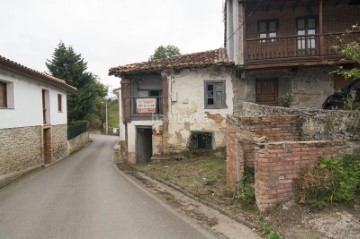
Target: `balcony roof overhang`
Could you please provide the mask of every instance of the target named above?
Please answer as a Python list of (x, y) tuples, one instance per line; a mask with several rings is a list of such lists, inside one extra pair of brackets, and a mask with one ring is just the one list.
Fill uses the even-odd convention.
[(360, 5), (360, 0), (241, 0), (238, 2), (245, 4), (249, 10), (254, 12), (259, 11), (265, 11), (267, 12), (271, 10), (277, 10), (281, 12), (287, 10), (295, 11), (299, 8), (305, 8), (309, 11), (313, 11), (313, 9), (318, 8), (320, 1), (322, 1), (322, 5), (324, 6), (328, 5), (332, 5), (336, 7), (342, 4), (355, 5)]

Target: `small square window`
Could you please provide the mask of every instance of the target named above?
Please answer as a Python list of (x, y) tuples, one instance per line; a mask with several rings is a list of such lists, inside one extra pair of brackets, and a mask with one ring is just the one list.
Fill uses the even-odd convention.
[(217, 81), (211, 82), (213, 81), (209, 81), (205, 82), (205, 91), (204, 93), (205, 97), (204, 102), (205, 100), (205, 108), (225, 108), (225, 95), (226, 97), (225, 90), (225, 81)]
[(212, 149), (212, 133), (208, 132), (191, 132), (190, 141), (190, 145), (191, 149)]

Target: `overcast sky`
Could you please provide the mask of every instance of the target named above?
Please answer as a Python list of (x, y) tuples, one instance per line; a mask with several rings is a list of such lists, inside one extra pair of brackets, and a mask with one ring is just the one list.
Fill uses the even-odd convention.
[(51, 59), (54, 50), (60, 41), (72, 46), (76, 53), (80, 53), (88, 64), (88, 70), (101, 78), (103, 83), (111, 88), (119, 87), (119, 78), (107, 76), (110, 67), (132, 63), (146, 61), (158, 46), (170, 44), (178, 46), (182, 54), (215, 49), (222, 47), (223, 43), (223, 0), (1, 0), (0, 28), (1, 32), (0, 43), (0, 55), (40, 71), (47, 71), (45, 64), (46, 59)]

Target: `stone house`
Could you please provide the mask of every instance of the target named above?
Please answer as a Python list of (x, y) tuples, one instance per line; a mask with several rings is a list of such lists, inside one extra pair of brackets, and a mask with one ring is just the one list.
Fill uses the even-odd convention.
[[(270, 105), (277, 105), (278, 97), (290, 93), (293, 97), (292, 107), (320, 108), (325, 99), (336, 90), (344, 87), (349, 83), (339, 76), (330, 73), (334, 70), (326, 61), (332, 61), (342, 59), (332, 48), (338, 42), (337, 37), (349, 29), (355, 24), (359, 23), (360, 9), (359, 1), (325, 0), (249, 0), (245, 1), (227, 0), (225, 6), (225, 44), (228, 56), (235, 61), (237, 78), (234, 82), (234, 105), (235, 113), (240, 102), (251, 102)], [(354, 40), (359, 38), (360, 32), (354, 32), (348, 36), (346, 40)], [(343, 66), (351, 68), (355, 66), (353, 62), (342, 62)]]
[(190, 147), (203, 149), (215, 149), (225, 146), (226, 116), (233, 113), (233, 83), (234, 73), (233, 69), (234, 63), (226, 57), (224, 48), (216, 50), (185, 55), (164, 59), (132, 64), (110, 68), (109, 75), (113, 75), (121, 78), (121, 113), (122, 117), (120, 121), (125, 131), (120, 143), (124, 145), (128, 161), (132, 163), (144, 162), (172, 153), (179, 153)]
[(37, 167), (54, 162), (67, 156), (67, 93), (75, 92), (76, 88), (66, 84), (64, 80), (56, 78), (48, 74), (34, 70), (1, 56), (0, 57), (0, 176), (4, 176), (25, 171), (29, 169)]

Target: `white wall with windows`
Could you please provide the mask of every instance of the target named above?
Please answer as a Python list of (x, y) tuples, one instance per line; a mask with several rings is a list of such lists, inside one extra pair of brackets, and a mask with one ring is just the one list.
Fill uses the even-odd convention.
[(225, 146), (226, 116), (233, 113), (233, 88), (232, 84), (233, 70), (228, 67), (223, 67), (213, 66), (205, 68), (183, 70), (176, 74), (170, 75), (169, 95), (170, 99), (169, 108), (169, 144), (173, 146), (175, 151), (181, 151), (186, 147), (191, 136), (192, 132), (205, 132), (212, 133), (212, 149)]
[[(47, 109), (48, 124), (56, 125), (59, 124), (67, 124), (66, 92), (53, 86), (16, 74), (0, 69), (0, 82), (6, 84), (6, 105), (0, 106), (0, 128), (11, 128), (43, 125), (43, 95), (42, 91), (45, 90), (47, 93), (46, 101)], [(58, 95), (61, 95), (61, 103), (62, 111), (59, 113), (59, 108)]]

